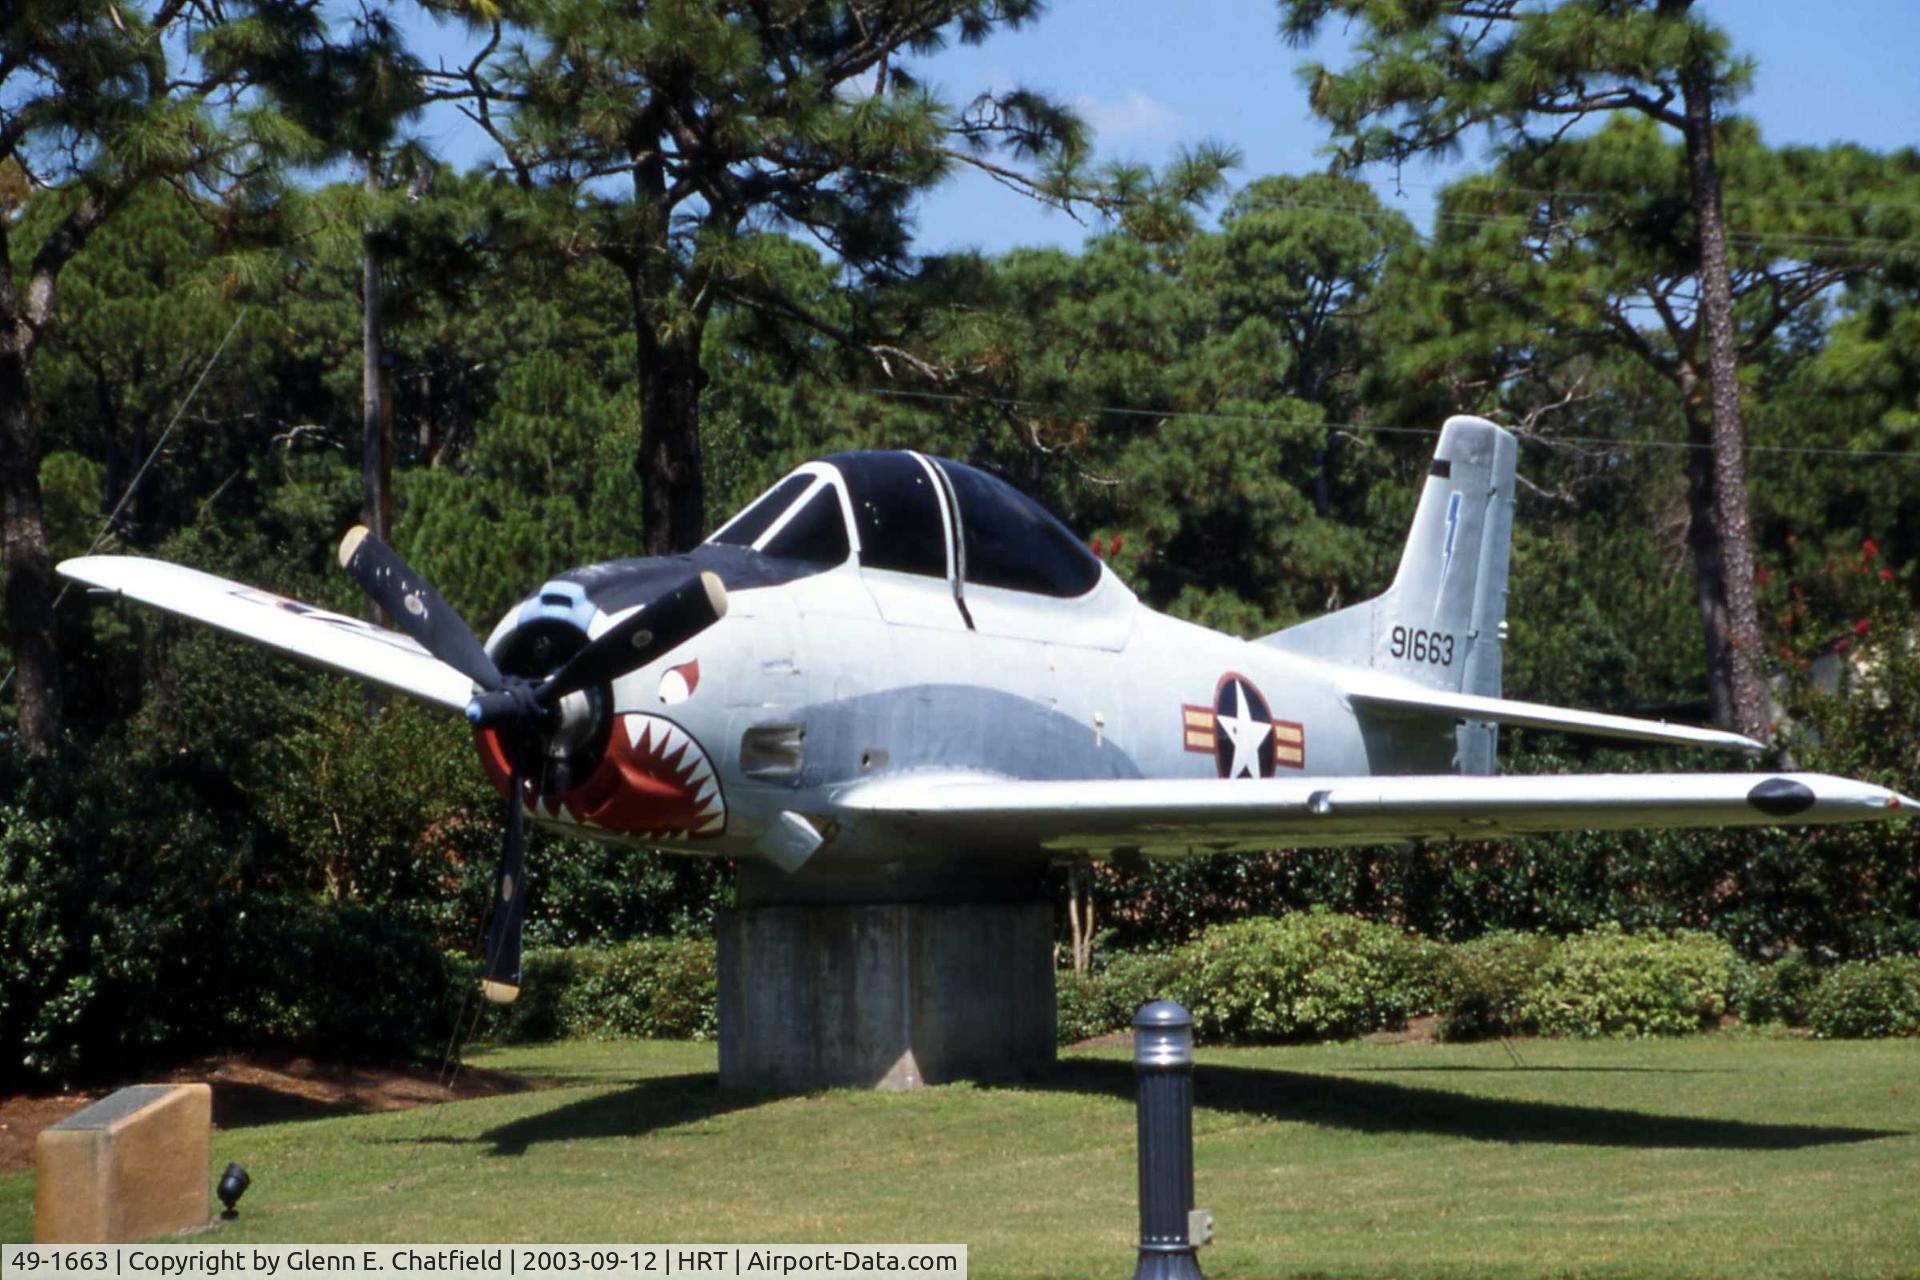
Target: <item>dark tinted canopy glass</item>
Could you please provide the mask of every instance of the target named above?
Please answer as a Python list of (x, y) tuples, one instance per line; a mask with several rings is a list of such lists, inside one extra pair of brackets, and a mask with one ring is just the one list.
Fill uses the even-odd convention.
[(862, 565), (944, 578), (947, 572), (945, 532), (932, 477), (915, 456), (902, 452), (859, 452), (839, 454), (825, 460), (838, 467), (846, 483), (860, 537)]
[(1079, 539), (1034, 501), (999, 480), (963, 464), (938, 459), (956, 494), (964, 538), (964, 576), (967, 583), (1038, 593), (1058, 597), (1076, 597), (1089, 591), (1099, 582), (1100, 564)]
[(823, 484), (784, 527), (768, 541), (763, 550), (766, 554), (827, 565), (837, 565), (845, 561), (850, 549), (838, 496), (831, 484)]
[(726, 545), (751, 546), (772, 524), (815, 480), (811, 475), (797, 474), (788, 477), (746, 509), (709, 541)]

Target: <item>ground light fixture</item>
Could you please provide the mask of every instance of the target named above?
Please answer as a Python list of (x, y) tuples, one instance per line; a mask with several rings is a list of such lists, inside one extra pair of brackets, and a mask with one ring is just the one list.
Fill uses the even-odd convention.
[(245, 1169), (236, 1162), (229, 1162), (217, 1185), (216, 1194), (225, 1207), (221, 1217), (227, 1221), (237, 1218), (236, 1204), (250, 1186), (251, 1180)]
[(1193, 1122), (1193, 1017), (1185, 1007), (1171, 1001), (1155, 1001), (1143, 1006), (1133, 1019), (1135, 1072), (1138, 1086), (1137, 1125), (1140, 1229), (1137, 1266), (1132, 1280), (1205, 1280), (1196, 1258), (1196, 1248), (1211, 1241), (1212, 1219), (1210, 1211), (1194, 1209)]

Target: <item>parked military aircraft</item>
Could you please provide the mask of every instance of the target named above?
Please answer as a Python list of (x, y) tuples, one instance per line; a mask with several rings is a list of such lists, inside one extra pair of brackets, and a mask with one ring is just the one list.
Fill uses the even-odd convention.
[(500, 620), (485, 644), (395, 552), (361, 528), (347, 534), (339, 560), (405, 635), (173, 564), (119, 556), (67, 560), (60, 572), (456, 711), (473, 723), (481, 761), (506, 799), (506, 836), (484, 988), (496, 1000), (518, 991), (523, 820), (601, 837), (766, 862), (788, 873), (895, 876), (962, 857), (1034, 864), (1062, 857), (1465, 839), (1572, 829), (1862, 821), (1910, 813), (1916, 802), (1884, 787), (1803, 772), (1494, 777), (1494, 740), (1500, 724), (1690, 746), (1758, 749), (1739, 735), (1503, 699), (1500, 695), (1516, 446), (1512, 435), (1483, 420), (1458, 416), (1445, 423), (1393, 584), (1378, 598), (1249, 642), (1153, 612), (1062, 524), (1017, 491), (973, 467), (909, 452), (847, 452), (800, 466), (686, 555), (602, 563), (556, 575)]

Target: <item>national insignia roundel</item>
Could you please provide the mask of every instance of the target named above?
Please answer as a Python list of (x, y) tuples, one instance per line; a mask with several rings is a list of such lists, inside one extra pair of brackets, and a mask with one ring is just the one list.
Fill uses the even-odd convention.
[(1304, 766), (1304, 731), (1299, 723), (1276, 720), (1264, 696), (1249, 678), (1230, 671), (1219, 679), (1212, 706), (1188, 706), (1183, 708), (1184, 743), (1187, 750), (1213, 754), (1220, 778), (1273, 777), (1277, 766), (1299, 768)]

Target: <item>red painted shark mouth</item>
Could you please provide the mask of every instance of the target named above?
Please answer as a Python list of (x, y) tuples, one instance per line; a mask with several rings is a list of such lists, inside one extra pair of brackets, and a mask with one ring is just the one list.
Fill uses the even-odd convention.
[[(617, 715), (603, 759), (590, 777), (565, 793), (542, 797), (527, 806), (529, 812), (594, 826), (618, 834), (660, 839), (709, 838), (725, 833), (726, 808), (719, 781), (707, 754), (689, 733), (664, 717), (643, 713)], [(476, 734), (482, 760), (497, 789), (504, 795), (508, 784), (505, 755), (493, 730)]]

